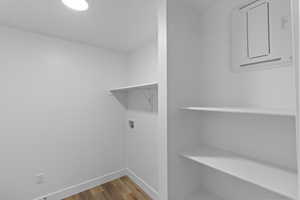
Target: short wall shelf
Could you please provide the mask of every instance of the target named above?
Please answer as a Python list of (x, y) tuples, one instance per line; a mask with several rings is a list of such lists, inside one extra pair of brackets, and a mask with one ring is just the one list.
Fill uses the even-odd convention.
[[(158, 92), (158, 82), (151, 82), (153, 83), (148, 83), (144, 84), (134, 85), (123, 87), (112, 89), (111, 88), (110, 92), (126, 109), (130, 109), (128, 101), (130, 94), (131, 96), (131, 92), (138, 92), (144, 98), (140, 99), (135, 96), (134, 100), (139, 102), (138, 104), (139, 106), (144, 105), (149, 105), (149, 108), (146, 109), (148, 111), (153, 112), (157, 111), (157, 102), (158, 96), (157, 98)], [(142, 109), (141, 107), (137, 108), (134, 109)]]
[(209, 147), (203, 146), (190, 151), (180, 154), (185, 158), (201, 164), (230, 175), (251, 183), (278, 194), (286, 197), (290, 199), (296, 199), (297, 193), (297, 173), (282, 169), (272, 166), (253, 161), (229, 152)]
[(294, 110), (290, 109), (282, 109), (258, 108), (252, 107), (254, 108), (248, 107), (250, 108), (246, 107), (184, 107), (181, 109), (191, 111), (199, 111), (216, 112), (231, 113), (250, 114), (270, 115), (279, 116), (288, 116), (292, 117), (296, 116), (296, 112)]
[(138, 85), (135, 85), (123, 87), (112, 89), (111, 88), (110, 92), (127, 92), (131, 90), (140, 89), (153, 89), (158, 88), (158, 84), (157, 82), (153, 82), (151, 83), (142, 84)]

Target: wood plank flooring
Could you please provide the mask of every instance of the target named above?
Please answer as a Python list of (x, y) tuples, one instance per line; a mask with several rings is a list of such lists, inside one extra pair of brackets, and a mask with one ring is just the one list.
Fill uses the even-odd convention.
[(73, 196), (65, 199), (63, 200), (151, 200), (151, 198), (138, 186), (131, 180), (126, 176), (120, 178), (104, 184), (100, 186), (96, 187)]

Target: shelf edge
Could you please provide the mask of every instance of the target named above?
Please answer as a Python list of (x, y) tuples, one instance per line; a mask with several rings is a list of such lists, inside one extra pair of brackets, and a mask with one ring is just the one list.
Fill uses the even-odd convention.
[(287, 110), (282, 109), (278, 109), (258, 108), (254, 108), (248, 107), (250, 108), (244, 107), (196, 107), (190, 106), (192, 107), (182, 107), (181, 110), (192, 111), (199, 111), (210, 112), (229, 113), (245, 114), (264, 115), (283, 116), (291, 117), (295, 117), (296, 116), (296, 112), (286, 109)]

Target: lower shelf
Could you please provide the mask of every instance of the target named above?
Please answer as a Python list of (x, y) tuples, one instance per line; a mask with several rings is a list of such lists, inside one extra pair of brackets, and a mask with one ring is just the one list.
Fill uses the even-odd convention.
[(272, 166), (264, 164), (251, 160), (245, 158), (232, 153), (217, 149), (209, 147), (203, 146), (187, 152), (180, 154), (185, 158), (206, 166), (210, 167), (214, 169), (259, 186), (270, 191), (286, 197), (290, 199), (296, 199), (297, 195), (297, 173), (295, 173)]

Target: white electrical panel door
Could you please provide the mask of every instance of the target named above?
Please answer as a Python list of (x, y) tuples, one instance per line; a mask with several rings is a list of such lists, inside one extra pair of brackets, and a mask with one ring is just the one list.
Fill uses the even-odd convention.
[(255, 69), (273, 66), (279, 66), (291, 63), (292, 48), (291, 41), (290, 5), (289, 0), (256, 0), (243, 5), (234, 10), (232, 17), (232, 64), (234, 69), (242, 70), (247, 69)]
[(265, 2), (252, 8), (248, 10), (247, 15), (247, 34), (248, 42), (247, 40), (248, 52), (248, 57), (251, 58), (255, 58), (260, 57), (267, 56), (270, 54), (269, 25), (269, 7), (268, 3)]

